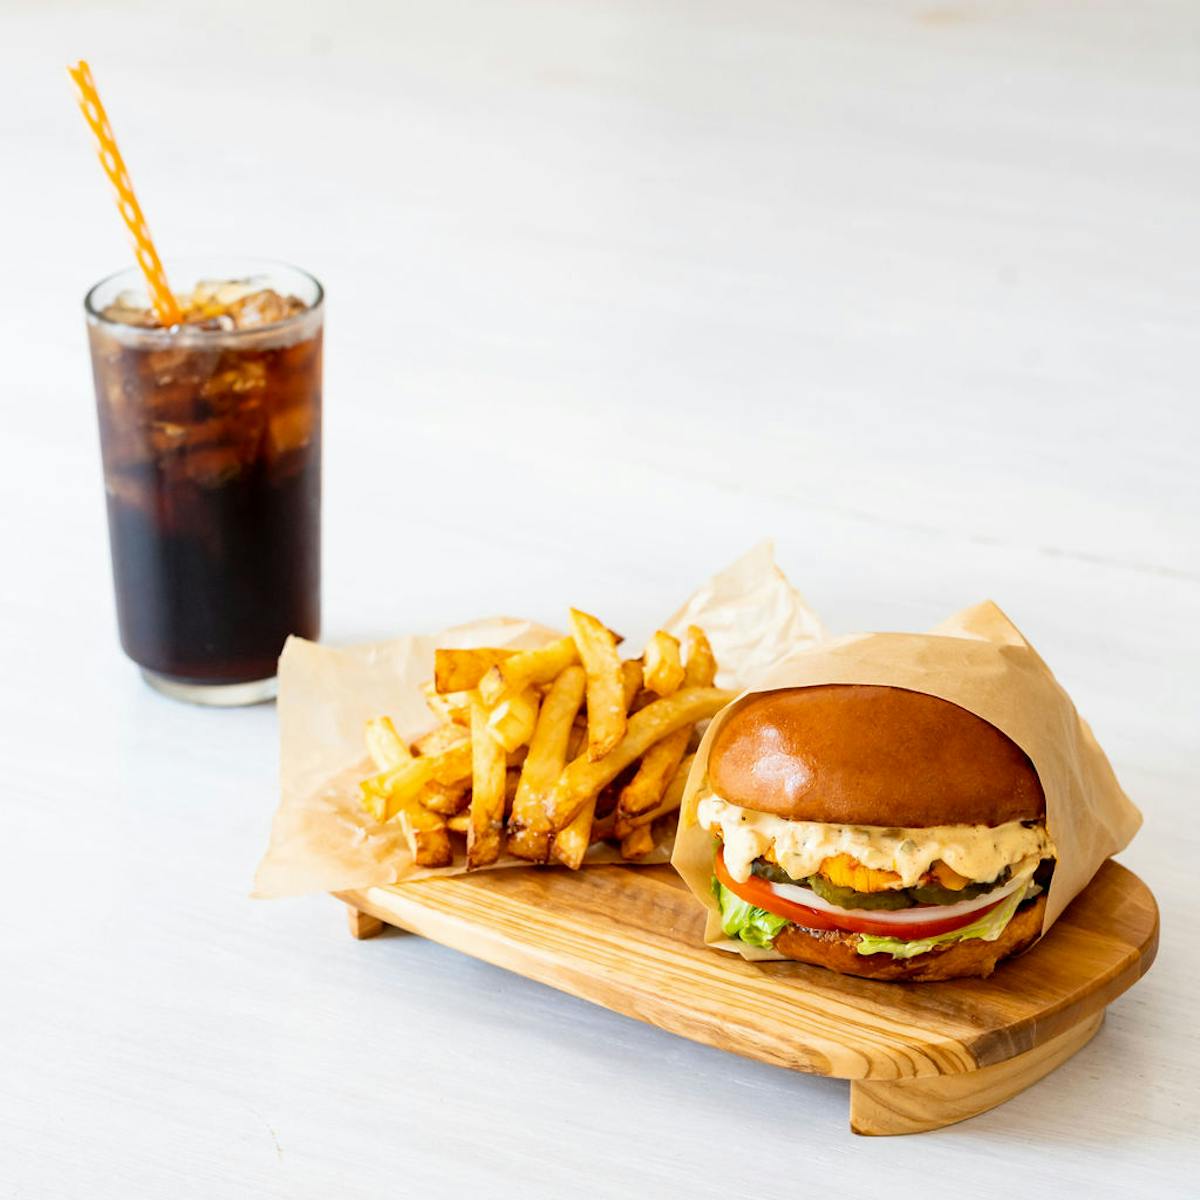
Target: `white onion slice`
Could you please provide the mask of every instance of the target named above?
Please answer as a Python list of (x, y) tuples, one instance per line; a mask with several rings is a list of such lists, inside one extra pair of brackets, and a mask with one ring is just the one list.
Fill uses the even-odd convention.
[(832, 915), (863, 917), (901, 927), (908, 925), (922, 924), (965, 915), (977, 910), (989, 907), (1027, 885), (1037, 867), (1035, 863), (1002, 886), (974, 898), (949, 905), (933, 906), (919, 906), (898, 910), (868, 909), (849, 909), (829, 902), (812, 890), (794, 885), (769, 883), (770, 890), (784, 899)]

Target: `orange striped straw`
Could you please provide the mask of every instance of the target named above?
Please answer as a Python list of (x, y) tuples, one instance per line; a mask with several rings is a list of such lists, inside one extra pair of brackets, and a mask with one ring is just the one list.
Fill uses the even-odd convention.
[(130, 178), (118, 148), (106, 113), (95, 86), (88, 63), (82, 60), (67, 71), (77, 90), (79, 107), (95, 139), (98, 158), (113, 188), (119, 211), (133, 241), (137, 262), (145, 278), (152, 304), (159, 321), (164, 326), (169, 327), (180, 323), (183, 316), (169, 287), (161, 261), (150, 236), (144, 216), (134, 193)]

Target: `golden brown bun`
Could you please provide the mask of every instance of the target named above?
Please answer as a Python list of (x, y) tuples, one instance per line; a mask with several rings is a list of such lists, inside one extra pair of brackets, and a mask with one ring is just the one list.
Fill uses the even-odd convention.
[(809, 930), (789, 924), (775, 939), (774, 949), (788, 958), (829, 968), (840, 973), (887, 981), (931, 982), (966, 977), (989, 977), (999, 961), (1024, 950), (1039, 938), (1047, 897), (1043, 892), (1033, 901), (1022, 905), (997, 941), (989, 942), (976, 938), (944, 945), (909, 959), (897, 959), (888, 954), (860, 955), (855, 948), (859, 934)]
[(930, 695), (886, 686), (821, 685), (758, 693), (739, 703), (718, 729), (707, 764), (712, 789), (731, 803), (790, 819), (834, 824), (905, 827), (958, 824), (995, 826), (1016, 820), (1039, 820), (1045, 815), (1045, 795), (1030, 759), (1006, 735), (987, 722), (955, 704)]

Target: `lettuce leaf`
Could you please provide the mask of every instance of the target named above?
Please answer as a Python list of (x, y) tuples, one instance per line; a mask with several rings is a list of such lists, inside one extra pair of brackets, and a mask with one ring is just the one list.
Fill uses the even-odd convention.
[(907, 941), (896, 938), (861, 934), (855, 949), (860, 954), (889, 953), (895, 958), (906, 959), (925, 953), (936, 946), (970, 938), (979, 938), (986, 941), (994, 941), (998, 939), (1015, 913), (1020, 902), (1029, 894), (1029, 890), (1018, 890), (975, 922), (945, 934), (912, 941)]
[(748, 903), (723, 886), (714, 876), (711, 882), (712, 891), (720, 909), (722, 927), (725, 934), (761, 948), (771, 948), (776, 937), (789, 921)]
[[(863, 933), (859, 935), (855, 950), (862, 955), (886, 952), (896, 958), (907, 959), (927, 952), (936, 946), (973, 938), (989, 941), (997, 940), (1013, 917), (1020, 903), (1042, 889), (1031, 883), (1025, 890), (1014, 892), (995, 908), (970, 924), (945, 934), (912, 941)], [(758, 947), (770, 949), (778, 935), (790, 922), (786, 919), (754, 906), (738, 897), (713, 877), (711, 881), (711, 889), (719, 907), (723, 932), (727, 935)]]

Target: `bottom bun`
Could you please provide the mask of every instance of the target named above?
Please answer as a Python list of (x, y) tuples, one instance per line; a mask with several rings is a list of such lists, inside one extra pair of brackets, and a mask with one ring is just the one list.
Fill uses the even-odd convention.
[(861, 955), (855, 950), (859, 934), (811, 930), (793, 924), (786, 927), (775, 939), (773, 949), (791, 959), (824, 967), (841, 973), (879, 980), (928, 982), (967, 977), (989, 977), (1001, 959), (1017, 954), (1029, 947), (1040, 936), (1046, 904), (1045, 893), (1022, 905), (996, 941), (973, 938), (943, 945), (908, 959), (895, 958), (886, 953)]

